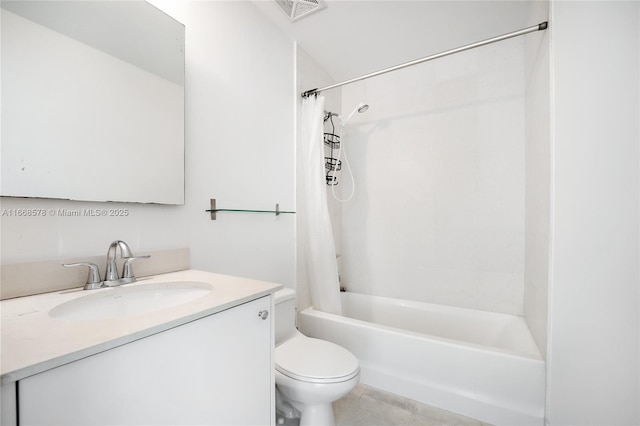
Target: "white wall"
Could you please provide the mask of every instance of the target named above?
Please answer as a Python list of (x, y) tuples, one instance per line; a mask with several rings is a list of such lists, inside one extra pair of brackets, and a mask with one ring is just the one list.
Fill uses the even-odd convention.
[[(525, 237), (524, 312), (525, 318), (543, 358), (545, 357), (547, 348), (549, 257), (550, 213), (550, 165), (551, 161), (550, 146), (550, 116), (549, 31), (540, 31), (526, 36), (525, 43), (526, 67), (525, 128), (526, 141), (525, 146)], [(548, 2), (534, 2), (532, 14), (548, 20)]]
[(640, 2), (571, 2), (551, 2), (552, 53), (551, 58), (553, 119), (552, 123), (553, 155), (552, 241), (548, 367), (548, 422), (553, 425), (636, 425), (640, 423), (639, 354), (639, 211), (640, 23)]
[(295, 210), (293, 97), (294, 85), (294, 45), (283, 36), (248, 2), (158, 0), (154, 3), (186, 25), (186, 200), (184, 206), (167, 206), (132, 204), (106, 204), (53, 200), (2, 198), (2, 208), (96, 208), (116, 206), (129, 209), (127, 217), (57, 217), (33, 218), (2, 216), (2, 263), (9, 263), (104, 254), (113, 239), (126, 240), (135, 252), (190, 246), (192, 252), (192, 267), (201, 269), (274, 281), (293, 286), (295, 281), (295, 216), (285, 215), (219, 213), (217, 221), (211, 221), (207, 212), (210, 198), (217, 198), (219, 208), (273, 209), (278, 202), (282, 210)]
[[(351, 291), (516, 314), (523, 313), (525, 169), (524, 39), (518, 38), (483, 47), (343, 87), (343, 111), (349, 111), (362, 101), (371, 105), (367, 113), (356, 115), (344, 131), (343, 142), (354, 172), (356, 189), (353, 200), (343, 205), (343, 283)], [(342, 172), (343, 194), (350, 188), (347, 174)]]

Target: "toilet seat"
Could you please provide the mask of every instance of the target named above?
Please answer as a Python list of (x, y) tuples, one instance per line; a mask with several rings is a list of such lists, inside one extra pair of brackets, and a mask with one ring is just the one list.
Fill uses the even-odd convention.
[(359, 372), (358, 360), (352, 353), (340, 346), (330, 342), (301, 335), (297, 335), (275, 348), (275, 367), (278, 372), (293, 379), (313, 383), (333, 383), (346, 381), (356, 376)]

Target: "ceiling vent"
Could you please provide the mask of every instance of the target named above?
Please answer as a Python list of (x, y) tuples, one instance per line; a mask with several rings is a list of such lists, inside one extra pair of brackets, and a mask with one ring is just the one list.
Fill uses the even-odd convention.
[(318, 11), (326, 7), (324, 0), (275, 0), (276, 2), (287, 15), (290, 19), (293, 22)]

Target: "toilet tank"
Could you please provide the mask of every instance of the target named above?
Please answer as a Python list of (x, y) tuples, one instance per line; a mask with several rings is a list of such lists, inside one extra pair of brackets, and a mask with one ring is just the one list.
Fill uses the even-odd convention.
[(276, 346), (291, 338), (296, 334), (295, 319), (295, 309), (296, 303), (295, 298), (296, 292), (291, 289), (285, 288), (275, 292), (274, 302), (275, 304), (275, 315), (274, 319), (275, 325), (275, 342)]

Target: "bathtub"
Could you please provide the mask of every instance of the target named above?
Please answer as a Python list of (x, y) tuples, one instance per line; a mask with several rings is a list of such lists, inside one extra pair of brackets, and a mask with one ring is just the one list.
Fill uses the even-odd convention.
[(350, 350), (360, 361), (362, 383), (431, 405), (497, 425), (544, 425), (545, 366), (523, 317), (346, 292), (342, 295), (343, 317), (308, 308), (299, 313), (299, 328), (306, 335), (334, 342)]

